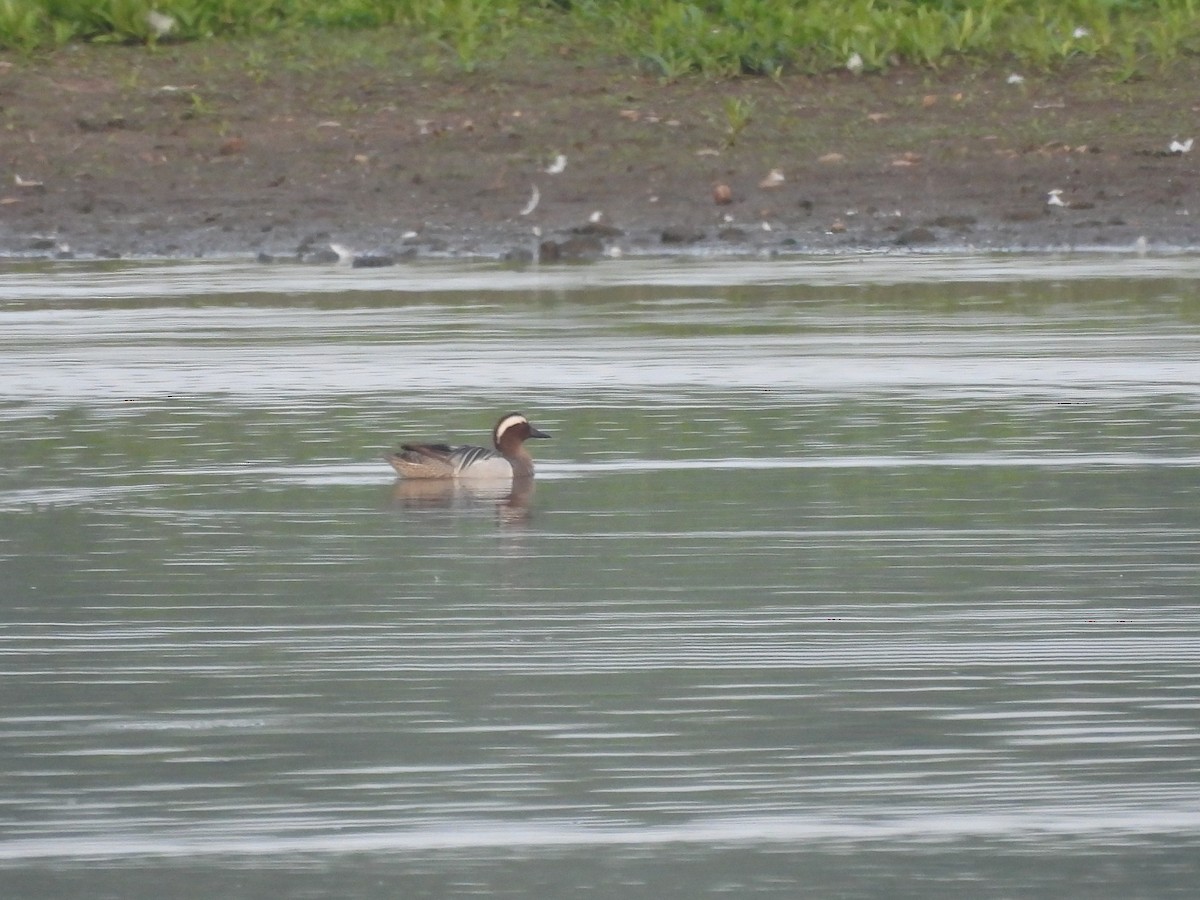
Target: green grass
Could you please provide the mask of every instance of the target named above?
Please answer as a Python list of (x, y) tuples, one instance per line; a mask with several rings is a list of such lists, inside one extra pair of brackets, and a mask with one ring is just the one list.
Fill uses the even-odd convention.
[(455, 66), (468, 71), (507, 54), (558, 41), (563, 47), (614, 56), (672, 79), (694, 73), (718, 77), (843, 70), (853, 55), (862, 60), (862, 71), (877, 72), (899, 64), (915, 64), (935, 69), (963, 61), (1002, 62), (1047, 71), (1076, 60), (1100, 60), (1124, 78), (1200, 51), (1200, 0), (689, 0), (31, 0), (0, 0), (0, 48), (34, 54), (77, 40), (154, 44), (166, 41), (198, 41), (226, 35), (266, 35), (295, 30), (401, 28), (449, 56)]

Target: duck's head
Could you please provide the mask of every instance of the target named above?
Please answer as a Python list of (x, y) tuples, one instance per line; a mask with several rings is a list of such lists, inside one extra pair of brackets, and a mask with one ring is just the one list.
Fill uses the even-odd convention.
[(543, 432), (533, 426), (524, 414), (513, 412), (501, 417), (494, 428), (493, 437), (494, 444), (502, 453), (507, 449), (516, 449), (526, 440), (532, 438), (550, 438), (549, 434)]

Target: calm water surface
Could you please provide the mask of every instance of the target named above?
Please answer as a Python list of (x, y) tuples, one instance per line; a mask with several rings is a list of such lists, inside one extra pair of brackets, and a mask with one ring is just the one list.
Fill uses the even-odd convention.
[[(632, 263), (535, 271), (431, 265), (360, 271), (218, 265), (16, 268), (0, 271), (0, 886), (2, 898), (565, 896), (997, 897), (1194, 898), (1200, 870), (1200, 260), (1038, 258)], [(520, 408), (555, 439), (536, 442), (540, 473), (532, 496), (424, 490), (397, 483), (379, 453), (405, 437), (484, 442), (496, 416)]]

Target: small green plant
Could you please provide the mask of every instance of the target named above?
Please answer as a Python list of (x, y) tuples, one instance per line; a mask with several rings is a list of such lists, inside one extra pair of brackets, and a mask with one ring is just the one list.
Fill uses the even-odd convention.
[(209, 117), (215, 114), (215, 109), (202, 95), (194, 91), (188, 92), (188, 106), (183, 114), (184, 118), (191, 119), (196, 119)]
[(151, 42), (158, 36), (149, 16), (156, 11), (148, 0), (108, 0), (108, 2), (97, 3), (94, 8), (96, 40), (103, 41), (130, 42)]
[(506, 45), (514, 25), (521, 17), (521, 3), (516, 0), (428, 0), (423, 3), (412, 3), (403, 20), (451, 51), (460, 67), (466, 71), (475, 71), (490, 49), (498, 50)]
[(733, 147), (752, 121), (757, 105), (752, 98), (732, 97), (726, 99), (723, 104), (723, 108), (726, 124), (726, 143), (728, 147)]
[(1134, 46), (1122, 45), (1117, 54), (1117, 61), (1112, 70), (1112, 77), (1115, 82), (1121, 84), (1134, 80), (1138, 76), (1141, 64), (1140, 55)]
[(29, 52), (41, 46), (46, 40), (48, 29), (44, 11), (31, 4), (17, 0), (0, 0), (0, 46), (7, 47), (23, 52)]
[(902, 54), (931, 67), (936, 68), (946, 56), (950, 43), (949, 23), (944, 16), (938, 15), (930, 7), (922, 7), (917, 10), (910, 28), (903, 37), (899, 49)]
[(266, 82), (271, 71), (271, 62), (264, 48), (257, 45), (248, 49), (245, 59), (245, 69), (248, 76), (257, 83), (261, 84)]

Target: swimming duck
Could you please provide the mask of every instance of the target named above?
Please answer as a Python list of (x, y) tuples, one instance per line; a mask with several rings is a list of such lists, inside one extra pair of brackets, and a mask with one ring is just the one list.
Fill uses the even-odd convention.
[(500, 417), (493, 431), (493, 449), (469, 445), (453, 447), (446, 444), (403, 444), (398, 452), (386, 454), (385, 458), (400, 475), (410, 478), (440, 479), (491, 478), (530, 478), (534, 473), (534, 462), (523, 443), (530, 438), (547, 438), (551, 436), (534, 427), (523, 414), (513, 412)]

